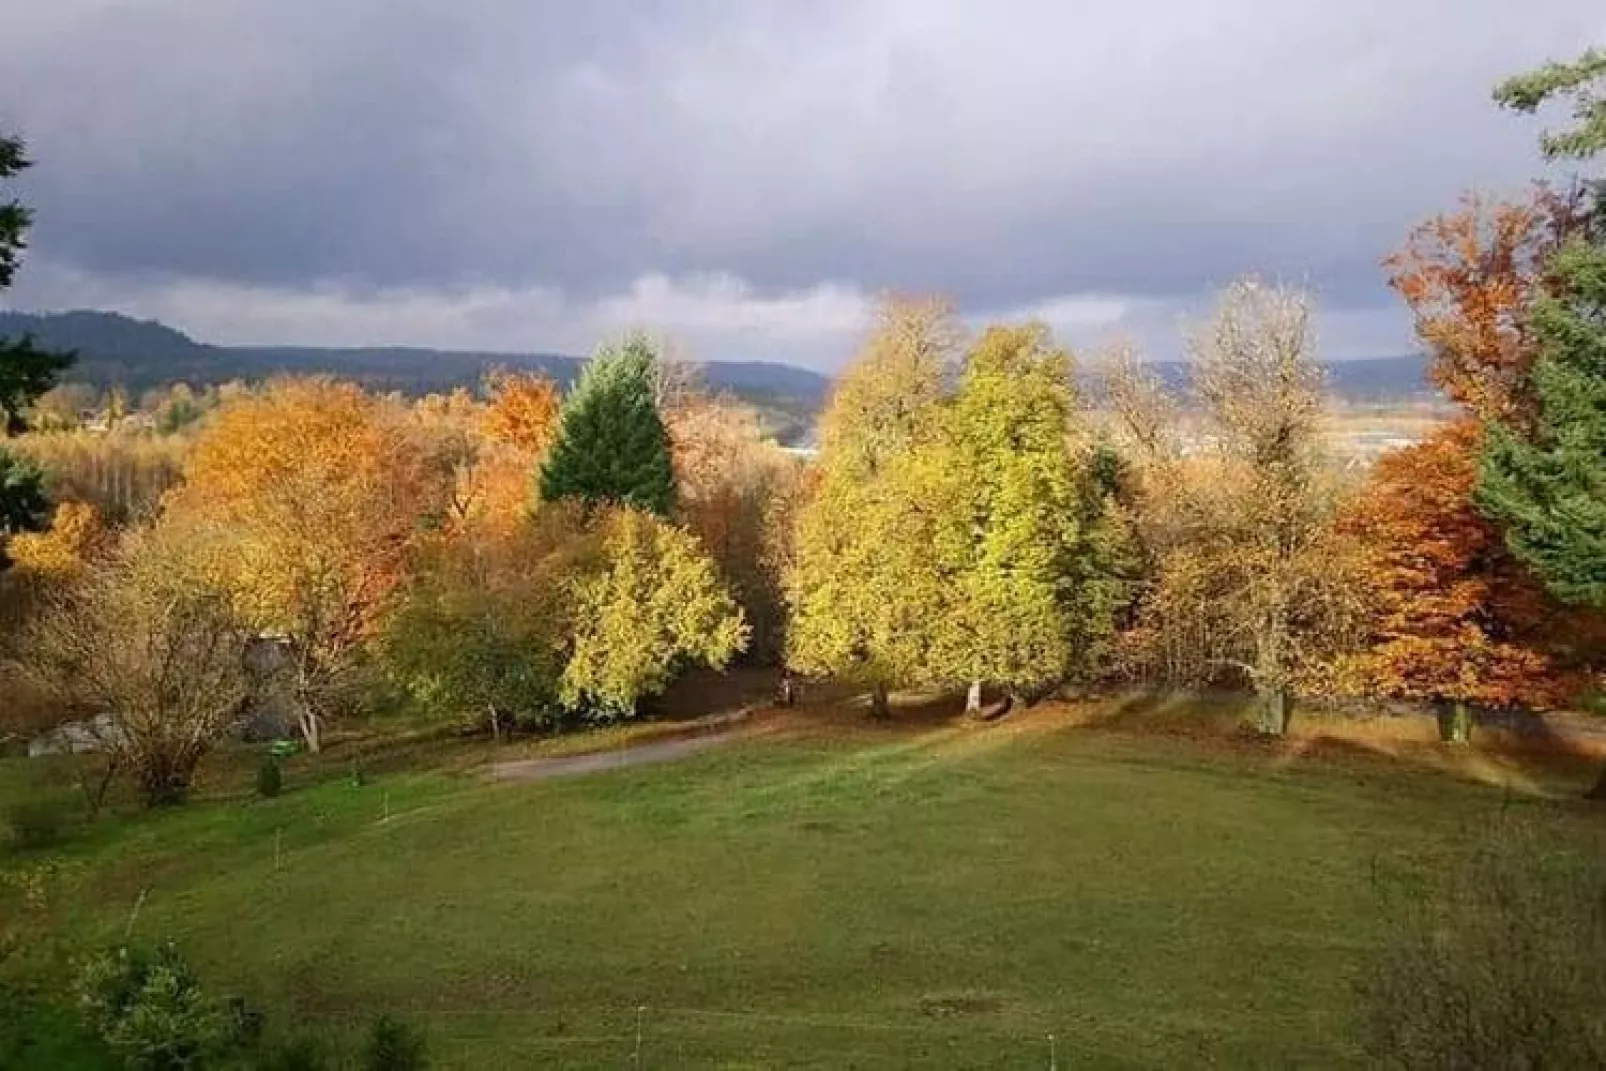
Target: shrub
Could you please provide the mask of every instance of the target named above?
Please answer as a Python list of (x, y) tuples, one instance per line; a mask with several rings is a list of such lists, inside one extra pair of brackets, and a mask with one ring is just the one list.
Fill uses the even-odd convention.
[(325, 1071), (334, 1066), (324, 1044), (317, 1038), (311, 1035), (299, 1035), (277, 1042), (271, 1042), (263, 1047), (254, 1064), (255, 1071)]
[(122, 947), (91, 958), (82, 968), (75, 984), (79, 1003), (103, 1041), (135, 1071), (184, 1071), (203, 1065), (209, 1057), (226, 1052), (239, 1040), (237, 1023), (205, 995), (193, 971), (170, 943), (152, 951)]
[(8, 805), (5, 810), (4, 822), (11, 845), (18, 849), (29, 850), (46, 848), (61, 842), (68, 824), (70, 805), (59, 797), (39, 795)]
[(1606, 1066), (1606, 892), (1606, 865), (1586, 854), (1572, 854), (1542, 845), (1536, 835), (1517, 827), (1501, 827), (1456, 873), (1440, 897), (1415, 898), (1412, 906), (1394, 916), (1395, 930), (1381, 957), (1360, 985), (1367, 1013), (1365, 1043), (1372, 1066), (1408, 1068), (1561, 1068)]
[(102, 1042), (72, 1009), (47, 1002), (34, 993), (11, 985), (0, 985), (0, 1068), (69, 1068), (85, 1071), (117, 1068), (118, 1063)]
[(363, 1051), (362, 1066), (366, 1071), (421, 1071), (428, 1066), (425, 1038), (418, 1029), (386, 1015), (381, 1015), (373, 1023)]
[(283, 774), (281, 766), (275, 757), (270, 756), (263, 761), (258, 770), (256, 782), (256, 788), (258, 795), (264, 798), (275, 798), (281, 794), (283, 787)]

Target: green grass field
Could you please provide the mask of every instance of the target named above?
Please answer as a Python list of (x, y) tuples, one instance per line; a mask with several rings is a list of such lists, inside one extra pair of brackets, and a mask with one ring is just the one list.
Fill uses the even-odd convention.
[[(381, 1009), (425, 1025), (439, 1067), (630, 1067), (640, 1021), (642, 1067), (1047, 1068), (1054, 1034), (1059, 1067), (1342, 1066), (1357, 1064), (1352, 983), (1381, 939), (1387, 903), (1413, 898), (1507, 806), (1571, 832), (1599, 825), (1598, 814), (1364, 756), (1291, 759), (1250, 749), (1076, 727), (1007, 727), (766, 733), (668, 764), (564, 780), (488, 785), (467, 760), (418, 757), (357, 787), (338, 776), (317, 784), (294, 766), (285, 797), (199, 800), (183, 810), (100, 822), (53, 852), (62, 865), (53, 926), (77, 945), (118, 940), (146, 889), (133, 931), (143, 939), (176, 938), (216, 991), (247, 993), (280, 1022), (299, 1018), (333, 1031), (355, 1031)], [(0, 794), (19, 791), (25, 763), (0, 764)]]

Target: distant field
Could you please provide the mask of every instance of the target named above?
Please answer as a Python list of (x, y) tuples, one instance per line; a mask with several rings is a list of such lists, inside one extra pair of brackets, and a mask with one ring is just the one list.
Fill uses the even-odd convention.
[[(138, 935), (177, 938), (218, 990), (248, 993), (271, 1009), (344, 1030), (387, 1008), (426, 1025), (441, 1067), (628, 1067), (640, 1014), (642, 1067), (1046, 1068), (1053, 1034), (1060, 1067), (1354, 1066), (1352, 981), (1378, 943), (1386, 903), (1415, 895), (1506, 806), (1572, 833), (1594, 819), (1560, 800), (1582, 773), (1546, 774), (1494, 756), (1451, 757), (1393, 733), (1332, 744), (1315, 733), (1280, 749), (1173, 733), (1231, 718), (1227, 709), (1128, 710), (1100, 728), (1078, 725), (1072, 708), (1040, 707), (1001, 727), (968, 730), (933, 720), (881, 729), (833, 713), (762, 722), (752, 735), (676, 763), (578, 778), (493, 786), (479, 772), (485, 746), (437, 744), (395, 754), (360, 788), (339, 775), (345, 759), (329, 755), (322, 784), (299, 759), (284, 798), (261, 802), (237, 793), (233, 772), (186, 810), (104, 823), (63, 848), (64, 884), (54, 925), (77, 940), (115, 940), (144, 888)], [(0, 762), (0, 802), (38, 768)]]
[(1324, 415), (1323, 437), (1334, 454), (1341, 458), (1369, 465), (1379, 454), (1421, 441), (1455, 416), (1444, 405), (1422, 403), (1413, 405), (1381, 405), (1375, 406), (1337, 405)]

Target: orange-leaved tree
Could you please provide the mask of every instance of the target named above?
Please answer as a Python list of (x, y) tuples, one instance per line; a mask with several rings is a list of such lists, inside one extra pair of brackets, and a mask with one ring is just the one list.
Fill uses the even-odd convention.
[(561, 399), (560, 391), (552, 380), (535, 374), (495, 370), (485, 377), (485, 386), (488, 402), (483, 419), (483, 428), (489, 438), (535, 455), (542, 454), (551, 443), (557, 431)]
[(1555, 612), (1538, 584), (1507, 551), (1497, 529), (1479, 513), (1471, 498), (1482, 431), (1476, 420), (1464, 419), (1446, 426), (1421, 443), (1382, 456), (1363, 491), (1340, 518), (1341, 528), (1360, 539), (1366, 548), (1369, 593), (1375, 611), (1367, 648), (1341, 661), (1338, 675), (1348, 688), (1367, 694), (1447, 704), (1446, 737), (1464, 743), (1470, 728), (1469, 704), (1497, 708), (1550, 706), (1565, 699), (1572, 684), (1542, 642), (1555, 626)]
[(748, 653), (761, 661), (778, 660), (783, 645), (784, 608), (779, 546), (798, 499), (799, 463), (767, 437), (757, 410), (735, 398), (708, 395), (682, 385), (674, 407), (664, 412), (676, 481), (676, 519), (697, 536), (718, 565), (743, 610), (752, 631)]
[(1545, 261), (1584, 221), (1582, 201), (1539, 184), (1526, 201), (1501, 201), (1468, 194), (1458, 211), (1433, 217), (1412, 230), (1404, 246), (1384, 261), (1390, 284), (1414, 312), (1416, 332), (1433, 358), (1429, 373), (1436, 384), (1481, 420), (1526, 421), (1535, 403), (1530, 373), (1535, 354), (1525, 312), (1543, 278)]
[(448, 481), (447, 528), (459, 536), (475, 528), (499, 538), (510, 535), (527, 519), (534, 501), (533, 476), (556, 431), (560, 396), (555, 383), (537, 375), (496, 370), (486, 376), (483, 386), (488, 399), (482, 404), (462, 387), (447, 395), (429, 395), (413, 405), (413, 422), (434, 465)]
[(323, 378), (277, 381), (258, 394), (224, 407), (196, 443), (183, 485), (169, 496), (163, 523), (208, 525), (225, 536), (230, 550), (209, 563), (214, 581), (229, 592), (239, 611), (261, 633), (279, 638), (289, 647), (302, 730), (312, 751), (319, 748), (321, 725), (405, 569), (409, 549), (426, 521), (443, 511), (446, 483), (406, 424), (405, 413), (352, 385)]
[(19, 576), (32, 583), (64, 582), (76, 578), (88, 561), (109, 544), (111, 534), (100, 512), (92, 504), (66, 500), (56, 507), (50, 527), (44, 532), (22, 532), (12, 538), (6, 550)]

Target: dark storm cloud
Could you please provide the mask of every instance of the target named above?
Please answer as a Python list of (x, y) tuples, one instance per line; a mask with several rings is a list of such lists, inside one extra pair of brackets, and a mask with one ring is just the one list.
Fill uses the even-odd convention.
[(534, 287), (581, 302), (624, 293), (645, 276), (727, 276), (766, 296), (822, 285), (946, 290), (974, 309), (1005, 309), (1077, 292), (1182, 302), (1249, 269), (1312, 282), (1329, 303), (1360, 309), (1383, 303), (1376, 263), (1415, 218), (1448, 204), (1462, 185), (1508, 186), (1535, 170), (1532, 126), (1494, 111), (1487, 90), (1496, 77), (1606, 37), (1606, 16), (1592, 0), (1468, 1), (1164, 0), (1130, 4), (873, 2), (417, 2), (381, 0), (14, 0), (0, 44), (0, 122), (26, 133), (39, 164), (26, 188), (39, 213), (36, 257), (100, 280), (186, 279), (280, 291), (337, 284), (344, 294)]

